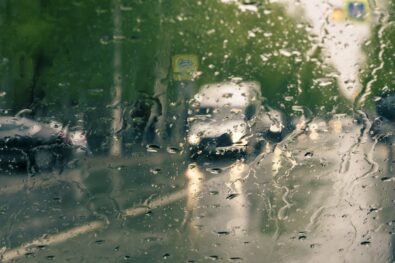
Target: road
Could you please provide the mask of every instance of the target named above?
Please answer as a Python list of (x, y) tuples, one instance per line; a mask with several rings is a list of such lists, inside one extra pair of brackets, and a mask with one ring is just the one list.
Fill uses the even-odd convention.
[(56, 172), (36, 175), (32, 177), (19, 173), (0, 176), (0, 232), (1, 262), (44, 262), (48, 260), (79, 262), (205, 262), (213, 260), (236, 262), (292, 262), (337, 262), (391, 262), (393, 258), (393, 220), (394, 180), (390, 167), (388, 147), (372, 140), (368, 133), (370, 122), (361, 115), (363, 121), (357, 122), (347, 116), (337, 115), (328, 121), (316, 118), (304, 129), (297, 130), (270, 151), (263, 151), (260, 155), (246, 159), (224, 158), (189, 160), (180, 153), (169, 154), (166, 150), (155, 152), (139, 152), (122, 158), (94, 156), (66, 169), (60, 174)]

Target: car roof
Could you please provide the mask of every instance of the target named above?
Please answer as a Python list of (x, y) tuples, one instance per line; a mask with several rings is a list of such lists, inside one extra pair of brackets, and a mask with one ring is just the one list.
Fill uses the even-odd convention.
[(215, 83), (202, 86), (200, 90), (193, 98), (200, 104), (200, 107), (221, 107), (227, 105), (231, 107), (243, 108), (247, 106), (250, 102), (261, 98), (260, 86), (258, 82), (241, 82), (240, 83), (228, 82)]

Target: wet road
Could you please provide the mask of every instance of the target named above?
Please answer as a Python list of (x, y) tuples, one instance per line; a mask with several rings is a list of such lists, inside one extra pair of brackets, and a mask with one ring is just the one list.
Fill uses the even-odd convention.
[(68, 168), (60, 174), (55, 172), (29, 177), (25, 174), (1, 175), (0, 180), (0, 253), (2, 262), (44, 262), (51, 259), (60, 262), (209, 262), (213, 261), (230, 262), (393, 262), (394, 180), (388, 146), (372, 140), (368, 133), (370, 124), (367, 118), (360, 123), (346, 116), (338, 115), (327, 121), (317, 118), (305, 127), (294, 132), (278, 145), (266, 147), (260, 155), (246, 160), (234, 158), (221, 158), (192, 161), (177, 152), (171, 154), (165, 150), (154, 152), (140, 152), (121, 158), (93, 157), (82, 161), (79, 166)]

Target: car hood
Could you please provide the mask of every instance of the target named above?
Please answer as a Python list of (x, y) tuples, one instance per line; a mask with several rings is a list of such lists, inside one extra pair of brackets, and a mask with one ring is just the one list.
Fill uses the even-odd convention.
[(195, 135), (201, 138), (215, 138), (220, 136), (224, 134), (228, 134), (233, 135), (235, 140), (239, 139), (246, 134), (247, 130), (247, 123), (243, 120), (205, 120), (203, 121), (199, 120), (195, 120), (190, 126), (189, 131), (189, 135)]

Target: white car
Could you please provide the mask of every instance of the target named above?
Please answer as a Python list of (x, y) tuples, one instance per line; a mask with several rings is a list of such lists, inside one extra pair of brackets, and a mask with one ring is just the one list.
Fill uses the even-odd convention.
[(222, 154), (228, 152), (241, 152), (249, 154), (258, 153), (267, 140), (277, 140), (282, 138), (286, 131), (284, 121), (284, 116), (279, 112), (271, 109), (265, 110), (262, 104), (261, 88), (258, 82), (222, 82), (203, 86), (190, 102), (188, 122), (187, 145), (192, 157), (203, 153), (212, 154)]

